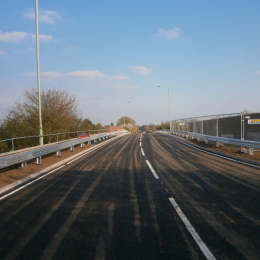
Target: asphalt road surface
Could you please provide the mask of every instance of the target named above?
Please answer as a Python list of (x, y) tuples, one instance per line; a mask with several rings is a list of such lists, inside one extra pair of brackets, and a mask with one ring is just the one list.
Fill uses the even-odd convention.
[[(260, 259), (260, 170), (200, 152), (182, 144), (174, 137), (158, 134), (144, 134), (142, 138), (142, 151), (138, 139), (140, 135), (126, 135), (95, 151), (3, 200), (0, 201), (0, 259), (125, 259), (215, 259)], [(174, 201), (180, 207), (174, 208)]]

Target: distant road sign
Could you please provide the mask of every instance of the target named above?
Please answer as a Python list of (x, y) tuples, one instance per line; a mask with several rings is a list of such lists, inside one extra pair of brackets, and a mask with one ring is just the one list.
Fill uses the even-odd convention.
[(260, 124), (260, 119), (249, 119), (248, 122), (248, 124)]

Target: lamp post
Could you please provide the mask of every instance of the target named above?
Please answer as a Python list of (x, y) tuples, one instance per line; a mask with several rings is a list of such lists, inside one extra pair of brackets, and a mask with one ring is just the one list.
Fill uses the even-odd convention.
[(38, 4), (38, 0), (35, 0), (35, 16), (36, 34), (36, 57), (37, 75), (37, 81), (38, 99), (38, 104), (39, 122), (39, 141), (40, 145), (43, 145), (43, 134), (42, 119), (41, 100), (40, 80), (40, 67), (39, 48), (39, 23)]

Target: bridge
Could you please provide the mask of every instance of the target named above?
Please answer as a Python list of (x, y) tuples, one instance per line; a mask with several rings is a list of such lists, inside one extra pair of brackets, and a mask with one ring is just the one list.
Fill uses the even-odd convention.
[[(6, 259), (187, 259), (259, 259), (260, 234), (257, 230), (259, 225), (260, 164), (254, 161), (213, 151), (194, 143), (193, 139), (212, 141), (213, 135), (206, 133), (195, 133), (179, 122), (179, 129), (172, 127), (171, 131), (157, 131), (150, 133), (141, 132), (133, 134), (121, 130), (116, 132), (100, 134), (62, 142), (63, 147), (56, 144), (33, 148), (21, 153), (11, 154), (1, 157), (0, 164), (5, 160), (13, 161), (16, 157), (19, 168), (10, 169), (10, 165), (3, 166), (0, 178), (8, 172), (14, 171), (23, 172), (28, 171), (35, 159), (39, 164), (32, 167), (42, 167), (26, 177), (2, 187), (0, 191), (0, 224), (1, 258)], [(66, 159), (59, 157), (56, 163), (43, 167), (49, 157), (66, 153), (66, 148), (70, 154)], [(243, 140), (230, 137), (239, 148), (243, 142), (257, 145), (258, 141)], [(77, 151), (73, 151), (72, 147), (78, 146)], [(23, 169), (19, 166), (23, 162)]]

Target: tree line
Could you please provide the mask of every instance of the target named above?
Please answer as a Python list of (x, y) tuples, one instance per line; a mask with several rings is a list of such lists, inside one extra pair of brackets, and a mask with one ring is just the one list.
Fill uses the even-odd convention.
[[(78, 104), (77, 99), (64, 90), (51, 90), (42, 91), (42, 119), (44, 134), (71, 132), (86, 130), (98, 130), (104, 127), (99, 123), (95, 124), (88, 118), (79, 118)], [(5, 139), (26, 136), (39, 136), (38, 96), (38, 92), (34, 90), (25, 92), (24, 101), (21, 103), (15, 104), (10, 110), (7, 115), (0, 124), (0, 139)], [(19, 145), (17, 146), (31, 145), (38, 145), (38, 138), (30, 139), (26, 140), (16, 141)], [(55, 137), (53, 136), (45, 137), (45, 142), (52, 142)], [(0, 151), (7, 149), (6, 144), (0, 143)], [(60, 136), (61, 139), (67, 136)]]

